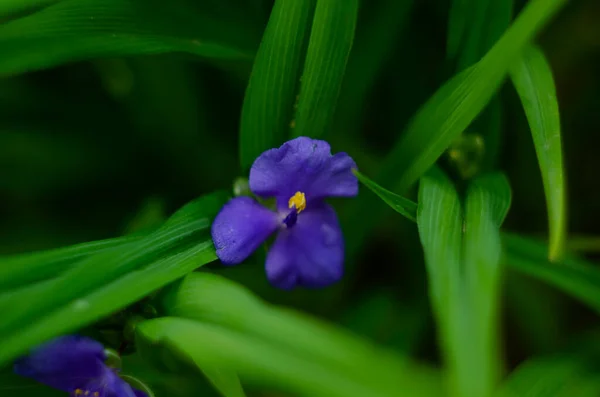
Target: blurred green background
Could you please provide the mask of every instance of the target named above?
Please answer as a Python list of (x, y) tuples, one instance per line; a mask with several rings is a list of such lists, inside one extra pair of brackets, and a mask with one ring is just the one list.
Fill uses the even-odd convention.
[[(244, 176), (238, 160), (240, 114), (254, 56), (270, 13), (273, 1), (213, 0), (176, 0), (158, 3), (150, 0), (139, 19), (161, 23), (161, 15), (173, 16), (163, 29), (185, 36), (188, 30), (205, 29), (240, 53), (219, 59), (196, 57), (188, 49), (172, 52), (149, 47), (148, 54), (127, 54), (127, 49), (95, 51), (63, 33), (52, 41), (40, 22), (38, 35), (28, 33), (32, 25), (12, 23), (38, 10), (34, 7), (14, 8), (0, 20), (0, 254), (13, 254), (108, 238), (157, 224), (188, 201), (217, 189), (232, 189), (234, 179)], [(500, 36), (493, 14), (486, 23), (490, 30), (472, 40), (474, 58), (448, 53), (448, 28), (451, 0), (370, 0), (361, 2), (357, 29), (332, 127), (325, 135), (335, 151), (345, 151), (352, 155), (365, 175), (376, 175), (384, 157), (416, 111), (448, 78), (479, 59)], [(223, 268), (216, 262), (208, 268), (247, 286), (270, 302), (287, 305), (327, 318), (377, 342), (437, 366), (440, 360), (428, 301), (426, 275), (416, 227), (387, 208), (388, 214), (366, 238), (350, 248), (346, 277), (339, 285), (320, 291), (281, 292), (267, 285), (259, 252), (251, 262), (235, 268)], [(600, 249), (600, 190), (597, 186), (600, 136), (600, 3), (596, 0), (571, 1), (537, 38), (551, 66), (558, 93), (567, 180), (569, 248), (593, 257)], [(456, 144), (467, 159), (459, 161), (446, 153), (439, 163), (459, 182), (483, 170), (497, 169), (506, 172), (514, 195), (504, 230), (545, 239), (548, 227), (543, 187), (529, 127), (513, 85), (505, 84), (496, 98)], [(552, 288), (508, 270), (503, 300), (503, 335), (510, 368), (534, 355), (556, 351), (585, 331), (595, 330), (599, 320), (588, 308)], [(351, 202), (334, 202), (346, 231), (362, 224), (355, 219)], [(60, 44), (82, 47), (72, 57), (61, 55)], [(512, 14), (516, 15), (526, 2), (516, 0)], [(490, 125), (499, 126), (499, 133), (491, 133)], [(51, 47), (42, 60), (42, 49)], [(134, 30), (144, 31), (141, 22)], [(363, 188), (362, 195), (373, 194)]]

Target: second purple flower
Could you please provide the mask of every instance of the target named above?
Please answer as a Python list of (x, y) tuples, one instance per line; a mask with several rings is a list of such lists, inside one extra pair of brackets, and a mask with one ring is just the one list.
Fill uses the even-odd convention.
[(267, 256), (265, 267), (268, 278), (273, 285), (283, 289), (291, 289), (296, 286), (321, 287), (329, 285), (339, 280), (343, 273), (344, 245), (342, 233), (334, 209), (323, 201), (328, 197), (350, 197), (358, 195), (358, 181), (352, 172), (356, 165), (352, 158), (345, 153), (332, 154), (329, 144), (325, 141), (299, 137), (284, 144), (279, 148), (266, 151), (256, 159), (250, 170), (249, 188), (258, 197), (276, 199), (276, 210), (267, 209), (250, 197), (235, 197), (224, 206), (212, 224), (212, 235), (218, 257), (224, 264), (231, 265), (239, 264), (255, 251), (271, 235), (277, 231), (277, 236)]

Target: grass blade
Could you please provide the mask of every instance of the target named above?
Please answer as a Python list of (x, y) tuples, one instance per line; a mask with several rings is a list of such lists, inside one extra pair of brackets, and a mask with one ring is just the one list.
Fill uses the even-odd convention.
[(512, 17), (513, 5), (513, 0), (454, 0), (451, 9), (448, 27), (448, 54), (450, 58), (458, 57), (458, 71), (463, 70), (479, 61), (484, 54), (497, 42), (508, 26)]
[(597, 342), (597, 334), (593, 334), (588, 337), (581, 338), (580, 342), (571, 347), (566, 351), (548, 356), (536, 357), (525, 362), (515, 369), (495, 395), (499, 397), (596, 397), (600, 392), (600, 382), (594, 369), (599, 358), (599, 354)]
[(137, 345), (141, 347), (143, 354), (150, 349), (156, 350), (158, 346), (164, 347), (171, 352), (193, 362), (200, 368), (207, 365), (233, 368), (247, 381), (288, 391), (293, 390), (297, 396), (326, 397), (360, 397), (365, 396), (382, 397), (395, 395), (374, 390), (347, 375), (334, 370), (317, 362), (296, 356), (271, 344), (266, 341), (220, 327), (179, 318), (167, 317), (144, 322), (137, 327)]
[(499, 265), (501, 253), (499, 228), (510, 203), (510, 190), (504, 177), (498, 174), (482, 177), (469, 186), (467, 192), (464, 217), (461, 213), (461, 206), (458, 194), (446, 176), (439, 169), (435, 168), (422, 179), (419, 194), (419, 206), (417, 214), (417, 223), (425, 255), (432, 303), (438, 324), (440, 341), (448, 368), (451, 395), (466, 397), (489, 396), (497, 383), (500, 373), (499, 341), (497, 333), (501, 274)]
[(301, 83), (298, 106), (294, 121), (293, 136), (322, 137), (331, 125), (335, 114), (335, 110), (354, 36), (358, 14), (359, 0), (318, 0), (316, 7)]
[[(531, 0), (526, 6), (511, 26), (494, 46), (478, 63), (455, 76), (443, 86), (422, 106), (383, 163), (380, 174), (376, 179), (393, 191), (404, 192), (430, 168), (452, 142), (465, 130), (484, 108), (500, 86), (510, 67), (518, 58), (523, 50), (541, 29), (560, 9), (567, 0), (548, 1), (544, 0)], [(380, 218), (382, 211), (370, 196), (356, 202), (357, 208), (352, 212), (355, 219), (360, 220), (360, 227), (349, 227), (350, 232), (347, 236), (350, 257), (354, 257), (371, 229)]]
[(353, 171), (360, 182), (368, 188), (393, 209), (410, 220), (416, 223), (417, 204), (412, 201), (383, 188), (356, 170)]
[[(405, 190), (421, 176), (439, 157), (444, 151), (469, 125), (489, 101), (508, 72), (509, 68), (540, 29), (560, 8), (567, 1), (561, 0), (550, 2), (543, 0), (531, 0), (509, 29), (480, 62), (456, 76), (443, 86), (419, 111), (385, 162), (385, 169), (391, 174), (387, 177), (395, 181), (400, 191)], [(399, 177), (397, 171), (401, 170)]]
[(9, 16), (14, 15), (20, 12), (29, 10), (44, 6), (61, 0), (3, 0), (0, 4), (0, 18), (4, 16)]
[(553, 264), (547, 259), (548, 246), (540, 242), (508, 233), (503, 233), (503, 242), (505, 249), (505, 258), (506, 264), (515, 270), (540, 280), (553, 286), (581, 301), (600, 313), (600, 270), (598, 266), (574, 257), (564, 257), (557, 263)]
[(248, 169), (252, 163), (263, 151), (279, 146), (286, 140), (293, 116), (293, 111), (307, 38), (316, 0), (276, 0), (270, 18), (257, 54), (243, 104), (240, 129), (240, 160), (242, 169)]
[(417, 380), (428, 375), (416, 366), (348, 333), (299, 313), (265, 304), (242, 287), (220, 276), (200, 272), (188, 275), (182, 282), (172, 286), (166, 295), (164, 305), (167, 315), (187, 318), (208, 325), (216, 326), (268, 345), (277, 350), (299, 359), (308, 361), (351, 379), (370, 389), (377, 394), (384, 394), (402, 387), (406, 394), (422, 395), (427, 390), (435, 390), (439, 385), (435, 383), (421, 387)]
[[(463, 247), (464, 290), (468, 293), (467, 309), (472, 326), (470, 343), (461, 347), (464, 355), (467, 350), (471, 355), (470, 361), (480, 374), (477, 381), (471, 380), (471, 392), (465, 392), (464, 395), (481, 396), (490, 395), (499, 381), (502, 369), (502, 355), (500, 351), (499, 320), (501, 285), (502, 281), (500, 227), (508, 211), (511, 201), (511, 190), (505, 177), (501, 174), (489, 174), (474, 180), (468, 187), (466, 196)], [(466, 372), (464, 383), (470, 375)]]
[(417, 215), (417, 224), (425, 258), (431, 302), (438, 329), (438, 337), (447, 367), (451, 390), (458, 396), (463, 396), (460, 391), (461, 385), (469, 381), (462, 379), (465, 372), (471, 369), (468, 362), (465, 368), (461, 359), (461, 348), (467, 342), (461, 338), (468, 338), (469, 320), (462, 308), (461, 282), (460, 278), (461, 266), (462, 223), (461, 204), (457, 193), (448, 178), (439, 169), (434, 169), (421, 179), (419, 193), (419, 205)]
[(157, 0), (63, 0), (28, 16), (0, 25), (0, 51), (3, 55), (0, 61), (0, 76), (13, 74), (50, 67), (79, 60), (100, 57), (171, 52), (184, 52), (210, 58), (241, 59), (251, 59), (258, 38), (254, 33), (254, 28), (243, 21), (231, 20), (212, 12), (210, 8), (198, 10), (188, 4), (168, 5)]
[(548, 218), (550, 235), (549, 252), (550, 261), (558, 260), (564, 251), (566, 236), (566, 190), (563, 166), (559, 111), (554, 81), (550, 67), (541, 50), (536, 47), (529, 47), (511, 70), (511, 78), (519, 95), (529, 123), (533, 138), (542, 176), (548, 210)]
[[(3, 300), (3, 321), (0, 325), (0, 365), (14, 358), (32, 346), (61, 333), (75, 330), (107, 315), (140, 299), (154, 290), (180, 277), (202, 265), (216, 259), (212, 242), (208, 236), (198, 239), (198, 232), (207, 231), (210, 221), (225, 201), (225, 195), (220, 193), (203, 197), (183, 208), (170, 218), (162, 228), (163, 232), (146, 237), (134, 245), (127, 245), (122, 248), (92, 256), (82, 261), (58, 278), (43, 283), (34, 291), (28, 288), (21, 292), (17, 290)], [(195, 236), (192, 240), (185, 236)]]
[(126, 236), (116, 238), (79, 244), (67, 247), (50, 250), (46, 251), (22, 254), (0, 258), (0, 291), (23, 286), (26, 284), (36, 282), (61, 273), (68, 269), (74, 261), (80, 260), (84, 257), (96, 254), (110, 249), (117, 248), (140, 239), (140, 236)]
[(228, 369), (205, 366), (201, 370), (213, 385), (220, 392), (223, 397), (245, 397), (245, 394), (243, 390), (239, 379), (236, 373)]

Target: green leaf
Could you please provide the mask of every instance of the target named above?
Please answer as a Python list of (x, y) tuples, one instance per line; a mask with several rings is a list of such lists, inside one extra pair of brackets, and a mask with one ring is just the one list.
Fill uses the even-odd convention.
[[(260, 301), (245, 289), (219, 276), (205, 273), (189, 274), (182, 282), (171, 287), (164, 302), (167, 315), (187, 318), (207, 324), (211, 324), (252, 339), (252, 343), (265, 343), (268, 348), (327, 369), (357, 382), (377, 394), (383, 394), (401, 385), (408, 395), (424, 395), (425, 391), (419, 383), (426, 374), (416, 367), (368, 343), (309, 317), (285, 309), (270, 306)], [(235, 367), (242, 377), (248, 370)], [(428, 390), (434, 389), (439, 385), (435, 383), (427, 386)], [(323, 389), (318, 395), (328, 394)], [(376, 395), (369, 392), (364, 395)]]
[(597, 362), (599, 358), (597, 342), (597, 335), (591, 335), (591, 338), (583, 338), (581, 345), (577, 348), (570, 347), (569, 351), (563, 352), (549, 356), (536, 357), (525, 362), (515, 369), (495, 395), (499, 397), (594, 397), (600, 395), (600, 381), (595, 370)]
[(59, 277), (43, 283), (34, 292), (29, 288), (12, 292), (8, 299), (9, 305), (3, 305), (3, 321), (0, 327), (0, 365), (24, 353), (31, 347), (55, 336), (78, 329), (112, 313), (142, 298), (157, 289), (203, 265), (216, 259), (213, 244), (207, 233), (212, 218), (225, 202), (225, 194), (217, 193), (198, 199), (184, 207), (171, 217), (163, 227), (135, 244), (92, 256), (83, 260)]
[[(452, 142), (465, 130), (484, 108), (501, 85), (510, 67), (518, 58), (523, 50), (543, 27), (560, 9), (567, 0), (548, 1), (544, 0), (531, 0), (502, 37), (486, 55), (478, 63), (455, 76), (440, 88), (420, 109), (382, 164), (381, 173), (376, 179), (393, 191), (404, 192), (430, 168)], [(370, 197), (357, 201), (357, 208), (352, 211), (354, 218), (360, 221), (360, 227), (351, 227), (347, 238), (350, 249), (349, 257), (353, 257), (374, 225), (380, 218), (382, 211), (377, 209)]]
[(505, 260), (508, 266), (520, 272), (545, 282), (561, 290), (586, 304), (600, 313), (600, 269), (596, 265), (575, 257), (567, 256), (554, 263), (550, 262), (547, 257), (548, 246), (540, 242), (513, 234), (503, 233), (503, 242), (505, 249)]
[(152, 54), (168, 52), (183, 52), (210, 58), (251, 59), (256, 41), (255, 28), (249, 25), (240, 18), (227, 17), (213, 11), (210, 6), (203, 6), (198, 9), (183, 0), (176, 5), (153, 0), (63, 0), (28, 16), (0, 25), (0, 51), (3, 55), (0, 61), (0, 76), (40, 69), (89, 58), (141, 54)]
[(434, 95), (418, 112), (385, 161), (385, 170), (389, 173), (388, 178), (395, 181), (400, 191), (405, 190), (421, 176), (439, 157), (444, 151), (469, 125), (490, 100), (508, 72), (509, 68), (536, 34), (560, 8), (567, 1), (561, 0), (550, 2), (543, 0), (531, 0), (509, 29), (479, 63), (454, 77), (437, 91)]
[(448, 58), (452, 59), (458, 56), (459, 51), (466, 35), (469, 17), (470, 13), (469, 0), (453, 0), (451, 5), (448, 24), (447, 45), (446, 44)]
[(302, 67), (302, 63), (315, 3), (316, 0), (276, 0), (259, 49), (257, 53), (245, 96), (242, 110), (240, 130), (240, 160), (242, 169), (248, 169), (254, 160), (264, 151), (279, 146), (286, 140), (292, 119), (295, 100)]
[(367, 187), (393, 209), (410, 220), (416, 223), (417, 204), (412, 201), (383, 188), (356, 170), (353, 170), (353, 172), (361, 183)]
[(85, 257), (119, 247), (139, 240), (141, 236), (125, 236), (122, 237), (79, 244), (67, 247), (39, 252), (21, 254), (5, 257), (0, 257), (0, 291), (23, 286), (27, 284), (43, 280), (61, 273), (65, 271), (71, 267), (72, 263)]
[(144, 349), (144, 345), (155, 350), (157, 345), (162, 345), (170, 351), (192, 359), (200, 367), (207, 365), (216, 366), (227, 366), (235, 369), (247, 381), (290, 392), (300, 396), (355, 397), (371, 396), (376, 397), (391, 396), (395, 393), (383, 393), (362, 384), (348, 375), (331, 369), (319, 363), (299, 357), (259, 339), (216, 326), (178, 318), (167, 317), (144, 322), (138, 326), (138, 334), (137, 345)]
[(205, 366), (200, 369), (213, 385), (220, 392), (223, 397), (245, 397), (245, 394), (243, 390), (239, 379), (236, 373), (232, 370), (215, 367)]
[(550, 67), (541, 50), (532, 46), (525, 51), (519, 62), (515, 64), (511, 70), (511, 77), (523, 105), (531, 130), (541, 171), (548, 210), (548, 218), (550, 235), (549, 254), (550, 261), (558, 260), (564, 251), (566, 235), (566, 190), (563, 166), (559, 111), (555, 85)]
[(61, 0), (3, 0), (0, 4), (0, 17), (14, 15), (20, 12), (27, 10), (33, 9), (50, 4)]
[(313, 23), (304, 68), (301, 79), (298, 107), (294, 121), (293, 136), (302, 136), (320, 137), (324, 135), (332, 123), (339, 94), (341, 88), (348, 59), (354, 38), (359, 5), (359, 0), (317, 0)]
[[(501, 286), (502, 281), (500, 227), (505, 218), (511, 203), (511, 190), (507, 180), (502, 174), (489, 174), (478, 178), (469, 185), (466, 196), (462, 254), (464, 285), (468, 297), (467, 308), (472, 326), (470, 330), (473, 346), (469, 347), (468, 341), (459, 348), (469, 352), (460, 352), (464, 355), (471, 354), (472, 364), (481, 371), (480, 386), (481, 394), (465, 392), (465, 395), (488, 395), (500, 378), (502, 362), (502, 355), (500, 351), (499, 321)], [(463, 380), (475, 385), (475, 381), (468, 379), (468, 372)]]
[(513, 6), (513, 0), (453, 0), (448, 27), (448, 54), (450, 58), (458, 57), (458, 71), (463, 70), (479, 61), (484, 54), (492, 47), (505, 31), (509, 24), (512, 16)]
[(500, 243), (499, 228), (510, 204), (510, 190), (505, 178), (501, 174), (490, 175), (477, 179), (468, 187), (463, 218), (458, 193), (446, 176), (435, 167), (429, 174), (422, 178), (419, 193), (419, 206), (417, 214), (417, 223), (425, 255), (432, 303), (438, 324), (440, 341), (448, 366), (451, 394), (463, 397), (489, 396), (499, 378), (500, 368), (499, 344), (497, 335), (500, 285)]

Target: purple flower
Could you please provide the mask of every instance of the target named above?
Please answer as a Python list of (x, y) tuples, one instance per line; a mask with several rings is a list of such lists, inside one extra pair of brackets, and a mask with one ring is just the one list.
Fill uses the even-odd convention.
[(352, 158), (345, 153), (332, 154), (328, 142), (302, 137), (284, 143), (280, 148), (266, 151), (256, 159), (250, 170), (249, 187), (254, 194), (262, 198), (276, 198), (276, 207), (274, 211), (264, 207), (250, 197), (236, 197), (225, 205), (212, 224), (212, 235), (218, 257), (226, 265), (240, 264), (272, 234), (277, 232), (277, 236), (266, 258), (266, 274), (272, 284), (283, 289), (291, 289), (296, 286), (321, 287), (334, 283), (342, 277), (344, 250), (343, 237), (334, 209), (323, 201), (328, 197), (350, 197), (358, 195), (358, 182), (351, 170), (357, 166)]
[(68, 392), (72, 396), (107, 397), (147, 397), (146, 393), (134, 389), (119, 377), (113, 369), (105, 365), (106, 356), (102, 344), (91, 339), (73, 335), (59, 337), (34, 349), (29, 355), (18, 360), (14, 366), (14, 370), (18, 375), (31, 378), (56, 389)]

